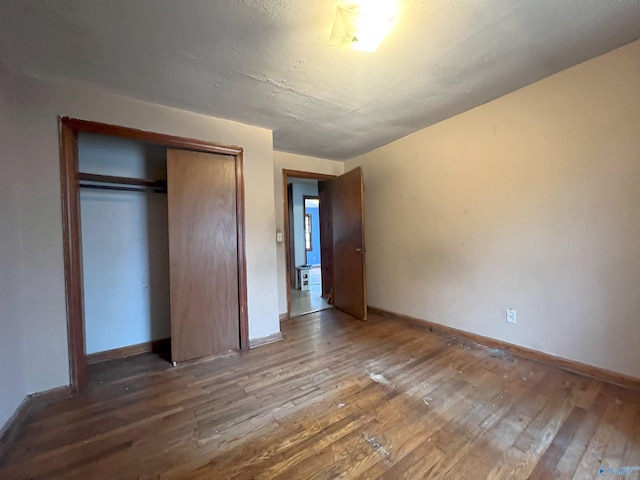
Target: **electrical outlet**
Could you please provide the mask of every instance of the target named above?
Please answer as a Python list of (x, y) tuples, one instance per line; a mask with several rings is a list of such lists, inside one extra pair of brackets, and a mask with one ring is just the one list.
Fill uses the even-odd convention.
[(512, 309), (507, 309), (506, 312), (506, 322), (512, 324), (516, 324), (517, 322), (516, 315), (516, 311)]

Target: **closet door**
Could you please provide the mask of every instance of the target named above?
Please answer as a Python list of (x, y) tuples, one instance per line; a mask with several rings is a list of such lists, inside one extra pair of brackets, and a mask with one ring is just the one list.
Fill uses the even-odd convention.
[(235, 157), (173, 149), (168, 149), (167, 156), (168, 213), (171, 301), (171, 325), (172, 361), (178, 362), (197, 358), (239, 348), (240, 337), (238, 283), (238, 261), (235, 178)]

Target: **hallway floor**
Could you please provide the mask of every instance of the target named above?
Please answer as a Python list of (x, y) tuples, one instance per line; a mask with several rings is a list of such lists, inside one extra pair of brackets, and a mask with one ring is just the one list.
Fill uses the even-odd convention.
[(310, 273), (310, 291), (303, 291), (291, 288), (291, 317), (297, 316), (329, 308), (332, 306), (327, 301), (321, 297), (322, 292), (321, 275), (321, 266), (311, 268)]

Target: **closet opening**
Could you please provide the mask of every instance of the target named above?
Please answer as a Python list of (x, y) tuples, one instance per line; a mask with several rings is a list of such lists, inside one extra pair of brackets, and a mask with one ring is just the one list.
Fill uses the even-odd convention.
[[(224, 146), (202, 141), (80, 120), (60, 118), (60, 143), (63, 234), (70, 370), (70, 382), (74, 392), (81, 392), (87, 387), (89, 374), (111, 378), (128, 367), (120, 359), (143, 352), (155, 352), (155, 362), (163, 361), (163, 366), (224, 353), (229, 350), (249, 348), (247, 311), (242, 148)], [(200, 232), (197, 240), (190, 234), (193, 230)], [(107, 366), (116, 358), (115, 369)]]
[(120, 359), (146, 353), (153, 353), (148, 362), (169, 362), (171, 358), (171, 331), (167, 195), (167, 163), (165, 147), (128, 139), (80, 132), (77, 143), (79, 176), (85, 347), (90, 383), (97, 383), (127, 362)]

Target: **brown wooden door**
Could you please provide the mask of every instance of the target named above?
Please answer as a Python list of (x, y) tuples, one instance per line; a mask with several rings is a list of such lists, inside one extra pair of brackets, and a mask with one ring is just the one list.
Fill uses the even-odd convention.
[(327, 181), (318, 181), (318, 194), (320, 203), (319, 208), (320, 237), (321, 257), (321, 270), (322, 292), (322, 297), (327, 298), (333, 290), (333, 224), (331, 204), (331, 182)]
[(296, 273), (297, 275), (295, 260), (295, 249), (294, 214), (293, 203), (294, 205), (293, 196), (293, 184), (287, 184), (288, 208), (288, 233), (289, 256), (287, 261), (289, 262), (289, 275), (290, 273), (289, 282), (290, 288), (295, 288), (296, 284)]
[(365, 272), (364, 226), (364, 193), (362, 168), (357, 168), (331, 181), (331, 187), (333, 230), (333, 236), (334, 306), (339, 309), (361, 320), (367, 320), (367, 310)]
[(169, 250), (170, 264), (172, 361), (179, 362), (239, 348), (240, 331), (239, 320), (237, 225), (236, 221), (235, 158), (231, 156), (171, 149), (167, 150)]

